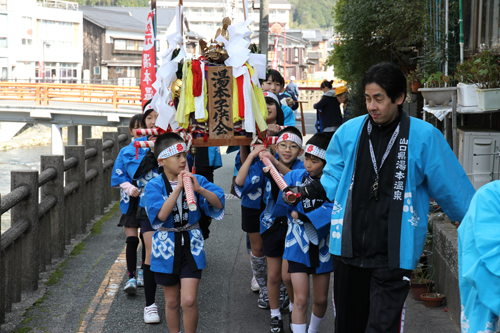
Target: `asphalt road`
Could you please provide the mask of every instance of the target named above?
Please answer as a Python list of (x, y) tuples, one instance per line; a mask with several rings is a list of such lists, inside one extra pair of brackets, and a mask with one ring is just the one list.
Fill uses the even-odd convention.
[[(165, 304), (162, 289), (158, 287), (155, 299), (163, 322), (156, 325), (148, 325), (143, 323), (144, 294), (141, 287), (136, 296), (130, 296), (122, 291), (126, 281), (126, 269), (124, 260), (125, 234), (123, 229), (116, 227), (121, 214), (115, 213), (109, 220), (104, 221), (100, 233), (88, 236), (74, 249), (82, 249), (68, 258), (60, 268), (60, 273), (54, 284), (42, 287), (39, 293), (41, 298), (28, 309), (26, 304), (23, 310), (19, 305), (15, 307), (17, 311), (9, 315), (7, 324), (2, 326), (1, 332), (168, 332), (164, 312)], [(241, 229), (240, 200), (227, 196), (225, 220), (212, 222), (210, 238), (206, 240), (207, 266), (204, 270), (198, 293), (198, 298), (200, 314), (199, 319), (198, 332), (237, 332), (248, 333), (269, 331), (270, 312), (257, 308), (257, 294), (250, 290), (251, 271), (245, 244), (245, 236)], [(455, 332), (459, 331), (443, 308), (426, 308), (419, 302), (413, 300), (410, 293), (406, 306), (405, 332)], [(235, 154), (223, 155), (224, 166), (215, 172), (215, 183), (223, 188), (229, 194)], [(334, 317), (330, 299), (329, 307), (319, 332), (333, 332)], [(285, 314), (285, 327), (288, 327), (288, 316)]]

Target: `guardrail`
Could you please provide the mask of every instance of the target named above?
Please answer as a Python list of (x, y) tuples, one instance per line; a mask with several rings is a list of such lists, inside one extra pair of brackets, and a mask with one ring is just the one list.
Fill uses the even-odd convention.
[(41, 171), (12, 171), (11, 176), (11, 192), (2, 198), (0, 204), (0, 215), (11, 209), (11, 227), (0, 236), (0, 324), (4, 323), (6, 313), (11, 311), (13, 303), (20, 302), (22, 291), (34, 291), (38, 289), (39, 277), (40, 272), (45, 272), (52, 259), (63, 257), (65, 248), (77, 234), (86, 233), (88, 224), (97, 216), (102, 215), (109, 204), (120, 199), (119, 191), (110, 187), (112, 167), (120, 149), (130, 142), (130, 135), (127, 127), (119, 127), (117, 132), (103, 132), (103, 139), (85, 139), (85, 146), (65, 146), (65, 156), (57, 155), (41, 156)]
[(101, 104), (111, 104), (115, 109), (120, 105), (141, 105), (141, 93), (139, 87), (114, 86), (108, 85), (67, 84), (41, 83), (22, 83), (0, 82), (0, 100), (6, 99), (21, 100), (32, 100), (36, 102), (36, 105), (41, 105), (48, 106), (50, 101), (65, 102), (71, 102)]

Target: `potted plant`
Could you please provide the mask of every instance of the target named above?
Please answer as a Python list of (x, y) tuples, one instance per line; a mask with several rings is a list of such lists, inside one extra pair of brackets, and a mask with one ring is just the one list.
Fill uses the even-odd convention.
[(472, 73), (473, 62), (475, 59), (475, 57), (471, 57), (461, 63), (457, 65), (457, 68), (454, 76), (457, 81), (460, 81), (457, 85), (458, 91), (458, 104), (462, 106), (470, 107), (478, 105), (476, 89), (478, 86)]
[(427, 87), (418, 89), (422, 93), (424, 98), (428, 101), (430, 108), (438, 105), (442, 105), (446, 106), (450, 104), (452, 97), (452, 92), (458, 88), (454, 87), (444, 87), (451, 83), (451, 76), (445, 75), (439, 71), (432, 74), (426, 73), (423, 78), (421, 82), (426, 84)]
[(420, 71), (418, 66), (415, 70), (409, 72), (409, 73), (407, 77), (409, 86), (410, 86), (412, 92), (418, 92), (418, 89), (422, 87), (422, 85), (421, 81), (423, 77), (422, 78), (422, 74)]
[(459, 101), (460, 105), (471, 106), (477, 105), (480, 110), (487, 111), (496, 110), (500, 109), (500, 55), (492, 50), (486, 50), (469, 58), (457, 66), (455, 78), (460, 81), (459, 86)]
[(483, 111), (491, 111), (500, 109), (500, 55), (491, 50), (485, 50), (473, 60), (471, 71), (478, 86), (477, 92), (478, 96), (478, 108)]
[(425, 293), (420, 295), (420, 299), (423, 301), (425, 306), (430, 307), (437, 307), (441, 306), (443, 299), (444, 301), (445, 296), (444, 294), (438, 293)]
[(411, 286), (412, 295), (415, 300), (421, 300), (420, 295), (428, 293), (432, 290), (433, 285), (433, 281), (429, 279), (428, 267), (421, 263), (419, 263), (412, 273)]

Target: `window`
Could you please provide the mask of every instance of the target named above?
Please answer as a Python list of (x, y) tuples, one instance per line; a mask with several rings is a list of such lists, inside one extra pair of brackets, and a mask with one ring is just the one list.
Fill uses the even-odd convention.
[(114, 42), (114, 50), (117, 51), (142, 51), (143, 49), (143, 41), (131, 40), (119, 39), (115, 39)]
[(8, 22), (7, 18), (8, 18), (7, 14), (0, 14), (0, 48), (7, 48), (8, 46), (7, 39), (8, 35)]
[(39, 41), (45, 41), (54, 47), (73, 47), (75, 40), (75, 27), (74, 23), (70, 22), (65, 22), (46, 20), (38, 20), (39, 28)]
[(59, 83), (76, 83), (77, 77), (77, 64), (75, 63), (60, 63)]
[(123, 74), (124, 70), (124, 68), (122, 67), (116, 67), (116, 73), (119, 74)]
[(100, 75), (100, 67), (98, 66), (94, 66), (93, 71), (94, 75)]
[(30, 17), (22, 17), (21, 22), (21, 39), (22, 45), (32, 45), (32, 38), (33, 34), (32, 25), (32, 18)]

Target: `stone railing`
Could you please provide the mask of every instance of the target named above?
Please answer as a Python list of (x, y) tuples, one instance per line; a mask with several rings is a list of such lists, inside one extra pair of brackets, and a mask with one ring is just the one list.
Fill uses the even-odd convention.
[(11, 227), (0, 236), (0, 324), (5, 321), (5, 314), (11, 311), (13, 303), (20, 302), (22, 291), (34, 291), (38, 289), (39, 276), (55, 258), (61, 258), (64, 254), (65, 248), (77, 234), (87, 233), (87, 224), (93, 221), (96, 216), (100, 216), (111, 203), (120, 199), (119, 191), (110, 187), (112, 168), (119, 151), (130, 142), (130, 135), (127, 127), (119, 127), (117, 132), (105, 132), (102, 139), (85, 139), (85, 146), (65, 146), (65, 156), (57, 155), (41, 156), (40, 171), (12, 171), (11, 176), (11, 192), (2, 198), (0, 204), (0, 216), (10, 209), (11, 213)]

